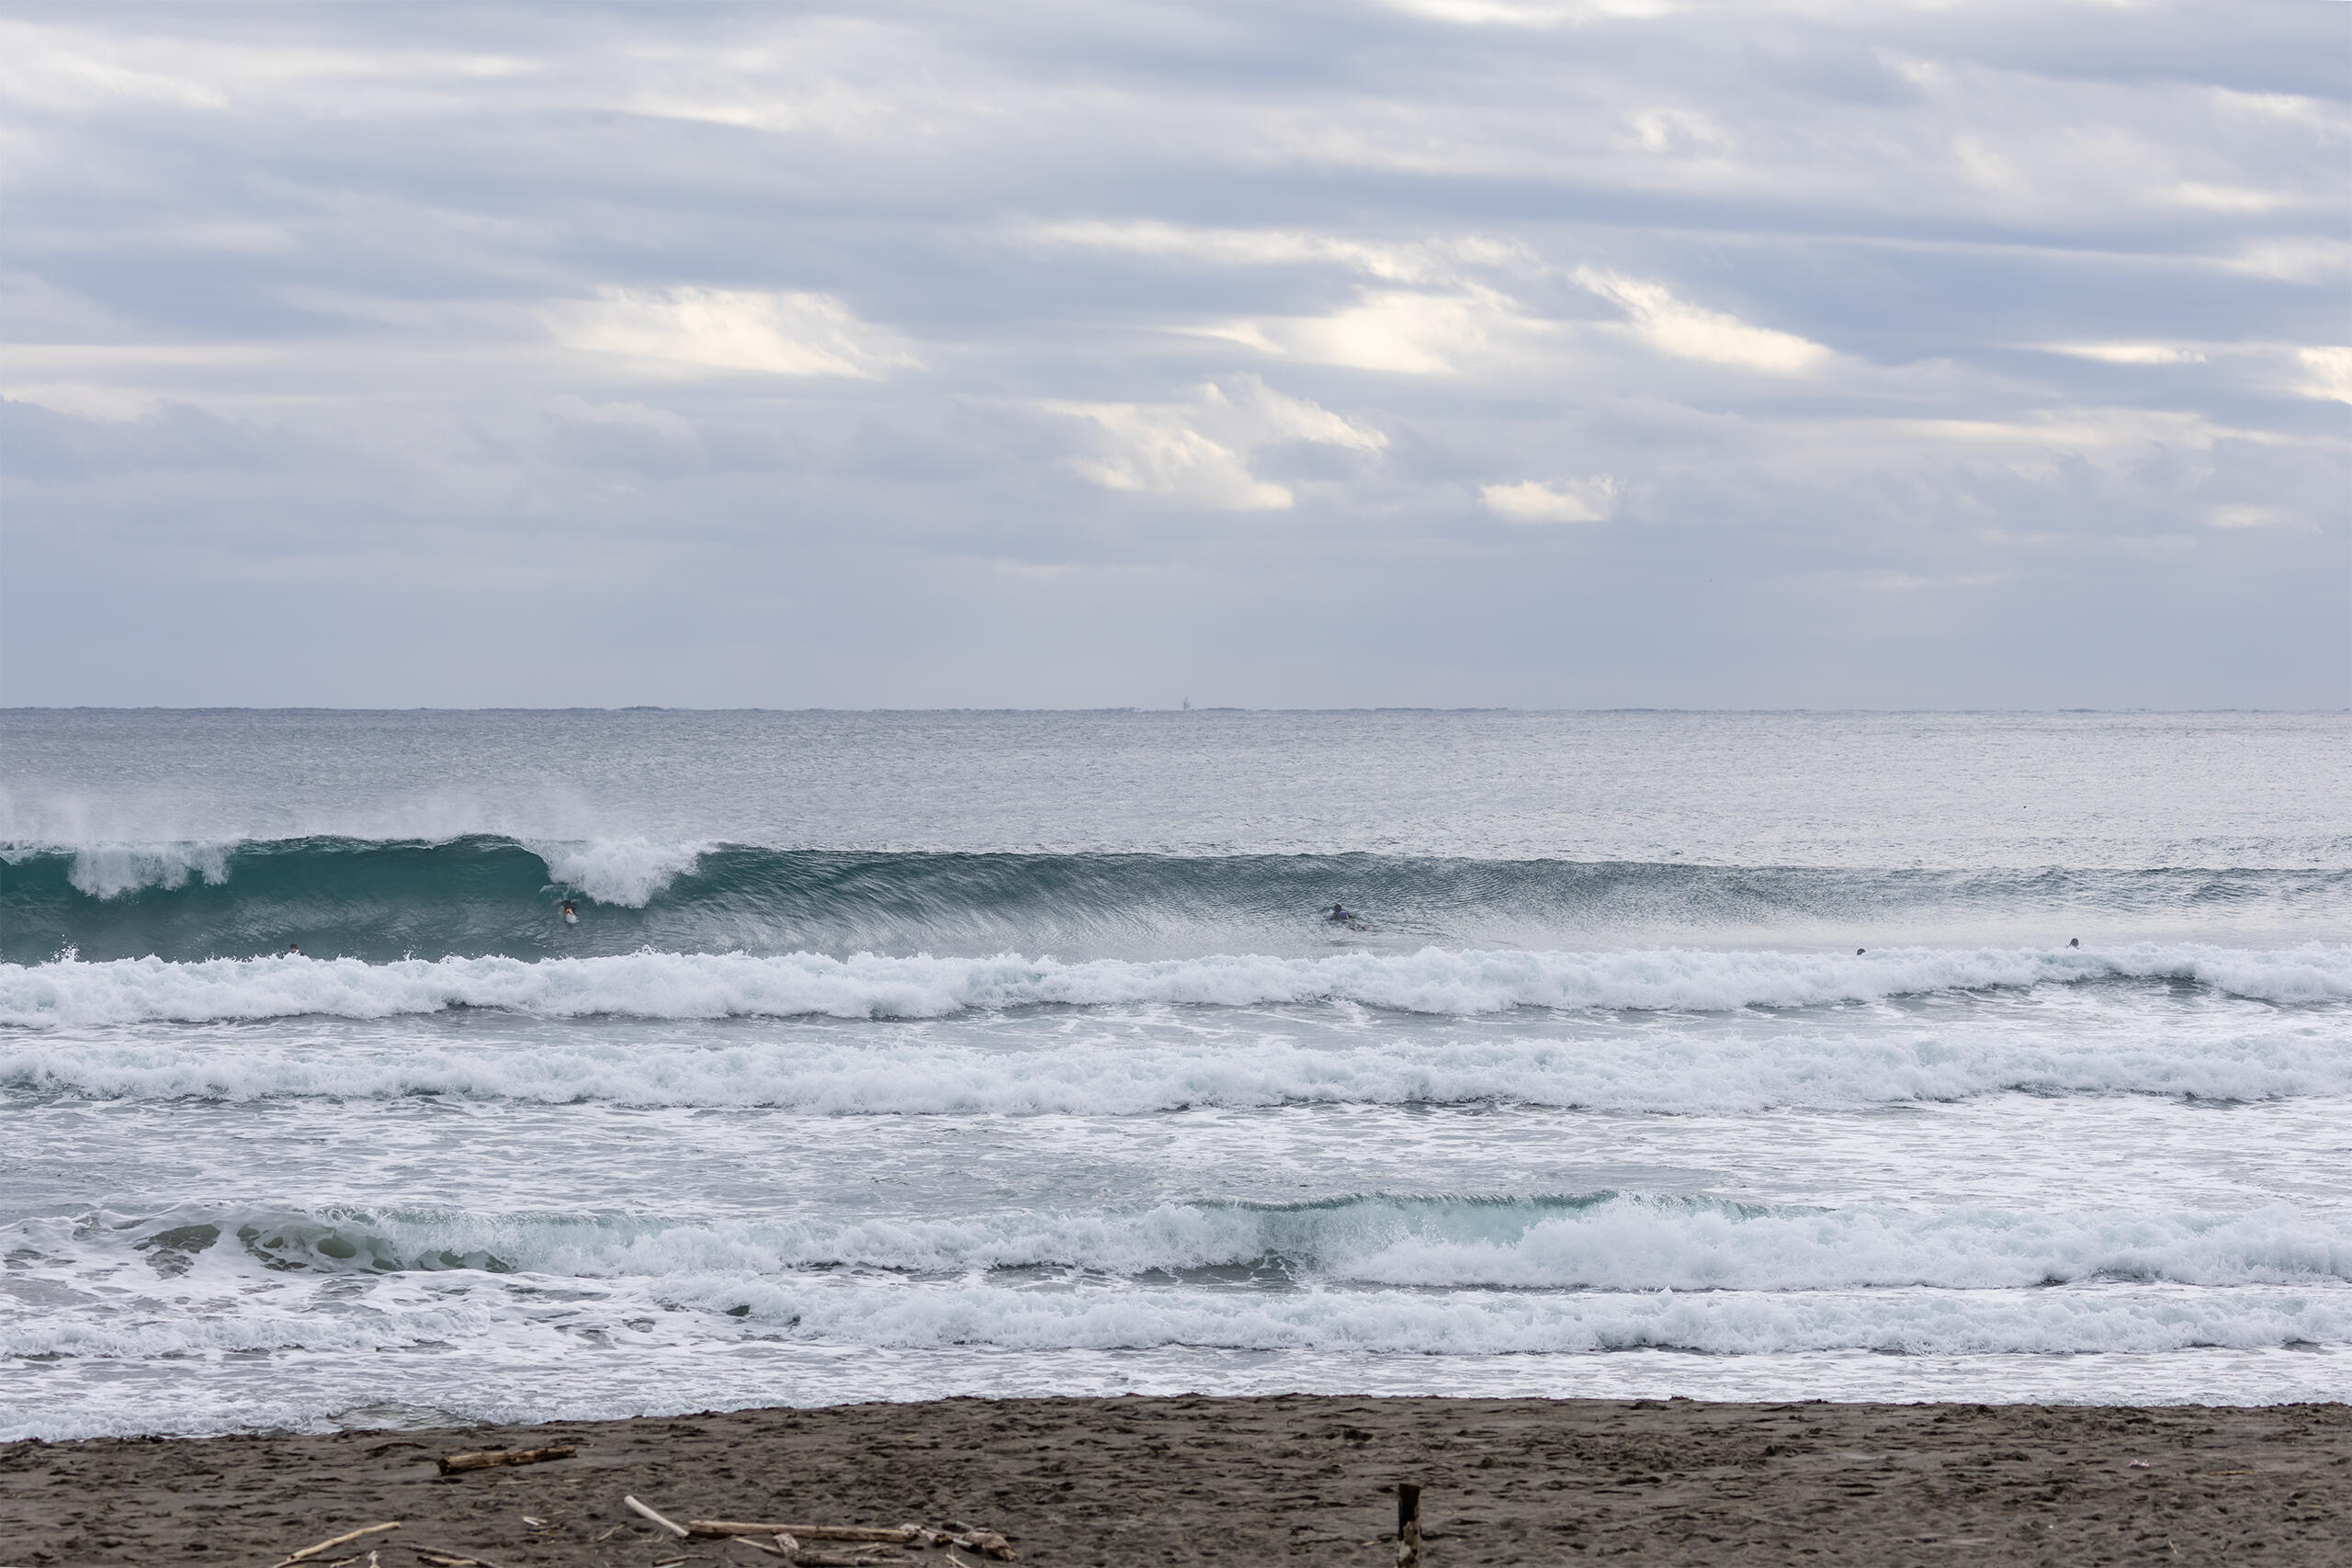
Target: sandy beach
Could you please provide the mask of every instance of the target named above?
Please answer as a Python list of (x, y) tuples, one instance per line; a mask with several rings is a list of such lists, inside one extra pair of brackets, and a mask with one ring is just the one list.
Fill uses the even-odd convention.
[[(435, 1553), (498, 1565), (776, 1562), (741, 1542), (674, 1540), (623, 1506), (632, 1494), (675, 1519), (724, 1518), (870, 1526), (959, 1521), (1001, 1532), (1026, 1563), (1390, 1562), (1396, 1483), (1423, 1485), (1429, 1564), (1558, 1563), (1613, 1557), (1672, 1563), (2352, 1562), (2352, 1407), (2171, 1408), (1571, 1402), (1295, 1397), (955, 1401), (439, 1430), (9, 1444), (0, 1450), (0, 1564), (273, 1562), (320, 1540), (395, 1519), (401, 1527), (305, 1561), (408, 1567)], [(577, 1444), (571, 1460), (441, 1475), (433, 1461), (453, 1451)], [(886, 1560), (944, 1562), (943, 1551), (890, 1551)]]

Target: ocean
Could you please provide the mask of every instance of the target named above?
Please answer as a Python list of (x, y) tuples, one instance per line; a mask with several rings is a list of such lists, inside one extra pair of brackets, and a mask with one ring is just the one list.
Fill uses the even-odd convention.
[(0, 727), (0, 1438), (427, 1425), (977, 1394), (1270, 1392), (2248, 1404), (2352, 1394), (2352, 716), (2248, 714), (199, 712), (15, 710)]

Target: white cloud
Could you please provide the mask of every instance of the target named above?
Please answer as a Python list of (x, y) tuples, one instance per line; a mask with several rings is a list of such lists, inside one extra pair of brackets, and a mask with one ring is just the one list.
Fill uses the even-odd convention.
[(1508, 484), (1487, 484), (1480, 487), (1481, 501), (1490, 510), (1510, 522), (1521, 524), (1577, 524), (1604, 522), (1612, 513), (1621, 487), (1612, 477), (1604, 473), (1584, 480), (1545, 482), (1534, 480)]
[(1254, 449), (1288, 443), (1316, 443), (1372, 453), (1385, 448), (1386, 436), (1314, 404), (1272, 391), (1257, 377), (1246, 375), (1200, 386), (1185, 401), (1158, 404), (1048, 401), (1040, 405), (1047, 412), (1086, 420), (1097, 428), (1098, 448), (1089, 456), (1068, 459), (1071, 468), (1106, 489), (1168, 495), (1218, 510), (1280, 510), (1295, 504), (1289, 488), (1262, 480), (1250, 471), (1248, 459)]
[(2026, 187), (2023, 179), (2012, 160), (1988, 147), (1976, 138), (1962, 137), (1953, 141), (1953, 150), (1970, 178), (1977, 185), (1986, 189), (2006, 194), (2018, 194)]
[(1536, 269), (1536, 259), (1522, 243), (1476, 232), (1402, 240), (1361, 239), (1310, 231), (1202, 227), (1151, 220), (1079, 220), (1026, 225), (1014, 231), (1018, 240), (1036, 245), (1080, 248), (1238, 268), (1317, 264), (1339, 266), (1385, 283), (1442, 286), (1457, 282), (1465, 267)]
[(130, 423), (154, 413), (161, 405), (158, 398), (141, 389), (88, 383), (39, 383), (0, 386), (0, 396), (19, 402), (35, 404), (71, 417), (107, 423)]
[(2279, 281), (2301, 283), (2314, 283), (2352, 273), (2352, 243), (2328, 238), (2306, 237), (2255, 242), (2215, 264), (2228, 270)]
[(2080, 343), (2076, 344), (2052, 344), (2041, 345), (2046, 352), (2116, 365), (2150, 366), (2206, 363), (2205, 353), (2177, 344), (2141, 343)]
[(1623, 308), (1635, 333), (1655, 350), (1673, 356), (1728, 365), (1779, 375), (1804, 375), (1828, 358), (1828, 349), (1793, 334), (1749, 324), (1735, 317), (1682, 302), (1663, 286), (1581, 266), (1573, 274), (1577, 284)]
[(1448, 293), (1401, 290), (1365, 291), (1353, 305), (1323, 316), (1261, 319), (1203, 330), (1204, 334), (1227, 339), (1266, 353), (1312, 363), (1412, 375), (1438, 375), (1458, 371), (1473, 362), (1524, 360), (1551, 326), (1522, 314), (1510, 297), (1483, 286), (1468, 285)]
[(1674, 107), (1657, 107), (1641, 111), (1627, 118), (1630, 144), (1648, 152), (1688, 152), (1702, 149), (1726, 151), (1732, 146), (1732, 139), (1713, 118), (1698, 111)]
[(2352, 403), (2352, 346), (2307, 346), (2298, 351), (2298, 358), (2310, 373), (2310, 378), (2300, 389), (2307, 396)]
[(596, 300), (557, 309), (550, 322), (559, 340), (571, 348), (631, 357), (678, 372), (687, 367), (758, 372), (786, 376), (829, 376), (877, 378), (889, 368), (917, 363), (887, 334), (862, 321), (832, 295), (807, 292), (760, 292), (680, 288), (657, 291), (606, 288)]
[(2181, 182), (2163, 192), (2165, 198), (2179, 205), (2222, 214), (2247, 215), (2265, 213), (2293, 203), (2293, 198), (2270, 191), (2203, 182)]
[(2212, 509), (2206, 515), (2207, 525), (2217, 529), (2240, 530), (2293, 525), (2295, 520), (2278, 508), (2256, 505), (2227, 505)]

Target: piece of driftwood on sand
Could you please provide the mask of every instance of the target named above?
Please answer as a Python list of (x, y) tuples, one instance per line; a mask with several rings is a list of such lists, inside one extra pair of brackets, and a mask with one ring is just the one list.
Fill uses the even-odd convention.
[(372, 1535), (401, 1528), (399, 1520), (358, 1529), (299, 1550), (288, 1555), (272, 1568), (283, 1568), (312, 1559), (335, 1547)]
[(921, 1526), (882, 1527), (828, 1526), (731, 1520), (690, 1519), (685, 1526), (690, 1534), (700, 1536), (774, 1536), (786, 1533), (799, 1540), (902, 1545), (922, 1544), (922, 1538), (926, 1532)]
[(489, 1450), (445, 1455), (436, 1460), (437, 1468), (442, 1474), (466, 1471), (535, 1464), (574, 1457), (578, 1450), (575, 1445), (559, 1445), (535, 1449)]
[(911, 1524), (896, 1527), (831, 1526), (741, 1520), (690, 1519), (685, 1528), (694, 1536), (747, 1539), (786, 1535), (804, 1541), (853, 1542), (914, 1547), (960, 1547), (1000, 1561), (1018, 1561), (1017, 1553), (1004, 1536), (955, 1520), (944, 1530)]
[(410, 1548), (428, 1568), (501, 1568), (498, 1563), (475, 1554), (448, 1548), (411, 1543)]
[(624, 1495), (623, 1502), (627, 1507), (680, 1539), (687, 1539), (690, 1533), (686, 1527), (677, 1524), (632, 1495)]

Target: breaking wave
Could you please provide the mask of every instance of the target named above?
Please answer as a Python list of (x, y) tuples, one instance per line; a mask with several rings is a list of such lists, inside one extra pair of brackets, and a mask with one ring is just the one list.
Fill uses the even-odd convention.
[(2131, 1352), (2352, 1343), (2352, 1235), (2283, 1206), (2235, 1215), (1792, 1210), (1598, 1194), (1538, 1200), (1355, 1198), (1312, 1205), (1166, 1204), (1149, 1211), (784, 1225), (682, 1224), (623, 1217), (186, 1210), (141, 1220), (106, 1215), (19, 1222), (8, 1238), (14, 1266), (49, 1280), (46, 1309), (0, 1325), (0, 1357), (126, 1358), (276, 1350), (394, 1349), (440, 1340), (525, 1341), (567, 1333), (729, 1342), (767, 1337), (837, 1346), (1125, 1349), (1173, 1346), (1478, 1355), (1668, 1348), (1729, 1354), (1853, 1349), (1907, 1354)]
[(1518, 1009), (1721, 1010), (1864, 1002), (1946, 991), (2119, 981), (2181, 983), (2277, 1003), (2335, 1002), (2352, 997), (2352, 946), (2312, 942), (2286, 951), (2248, 951), (2200, 944), (2132, 944), (2114, 949), (1893, 949), (1855, 955), (1747, 951), (1345, 953), (1317, 958), (1231, 955), (1144, 962), (1104, 959), (1073, 963), (1007, 953), (989, 958), (654, 953), (578, 959), (449, 958), (380, 964), (291, 956), (173, 963), (155, 958), (0, 965), (0, 1025), (42, 1027), (330, 1016), (363, 1020), (462, 1008), (496, 1009), (535, 1017), (918, 1019), (1042, 1006), (1092, 1007), (1146, 1004), (1235, 1007), (1342, 1002), (1423, 1014), (1474, 1016)]
[(103, 1267), (143, 1259), (159, 1278), (179, 1277), (215, 1247), (229, 1268), (332, 1273), (465, 1270), (599, 1280), (756, 1279), (845, 1269), (939, 1278), (1045, 1270), (1148, 1280), (1217, 1271), (1262, 1282), (1526, 1290), (1811, 1291), (1910, 1287), (1986, 1291), (2098, 1280), (2215, 1286), (2352, 1283), (2352, 1228), (2280, 1204), (2236, 1213), (1804, 1208), (1608, 1192), (1545, 1197), (1425, 1197), (1372, 1194), (1292, 1204), (1194, 1201), (1127, 1210), (999, 1213), (991, 1215), (713, 1223), (626, 1215), (479, 1214), (447, 1210), (185, 1208), (146, 1218), (99, 1213), (9, 1225), (12, 1254)]
[[(322, 838), (215, 842), (0, 846), (0, 959), (30, 964), (69, 949), (96, 959), (153, 955), (181, 961), (301, 948), (376, 961), (490, 954), (529, 958), (625, 953), (646, 946), (678, 953), (1035, 952), (1130, 957), (1227, 951), (1303, 953), (1339, 936), (1375, 948), (1618, 945), (1690, 932), (1838, 938), (1854, 930), (2039, 931), (2054, 942), (2104, 929), (2325, 932), (2352, 928), (2352, 872), (2303, 870), (1878, 871), (1382, 856), (1370, 854), (1204, 856), (842, 852), (645, 840), (544, 841), (477, 835), (443, 841)], [(1367, 931), (1336, 932), (1315, 919), (1334, 899), (1363, 910)], [(554, 918), (565, 897), (586, 906), (576, 927)]]

